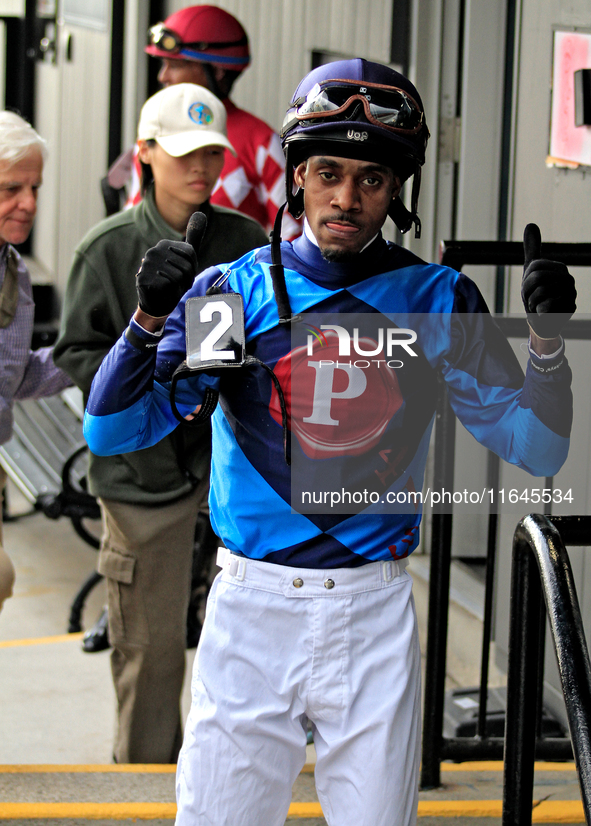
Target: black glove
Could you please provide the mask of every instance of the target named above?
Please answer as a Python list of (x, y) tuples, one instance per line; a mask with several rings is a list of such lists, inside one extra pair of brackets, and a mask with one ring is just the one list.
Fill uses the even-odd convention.
[(149, 315), (155, 317), (167, 316), (173, 311), (184, 294), (191, 286), (198, 268), (197, 254), (206, 226), (206, 219), (203, 213), (194, 213), (190, 218), (187, 229), (187, 242), (162, 240), (146, 253), (136, 277), (136, 285), (140, 309)]
[(558, 337), (561, 331), (576, 310), (576, 292), (574, 279), (563, 263), (541, 258), (541, 235), (538, 225), (528, 224), (524, 231), (524, 271), (521, 292), (529, 326), (541, 339), (550, 339)]
[(136, 277), (136, 286), (140, 309), (149, 315), (155, 317), (167, 316), (174, 310), (182, 296), (192, 285), (197, 268), (197, 257), (192, 246), (185, 242), (161, 240), (157, 245), (147, 251)]

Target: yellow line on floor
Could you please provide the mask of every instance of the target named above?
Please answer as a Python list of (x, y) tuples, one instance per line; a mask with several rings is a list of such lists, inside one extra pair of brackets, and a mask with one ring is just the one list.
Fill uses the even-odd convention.
[[(72, 773), (176, 773), (176, 764), (92, 764), (88, 765), (74, 764), (70, 765), (66, 764), (0, 764), (0, 774)], [(304, 765), (301, 773), (314, 773), (314, 764), (310, 763)]]
[[(418, 817), (502, 817), (502, 801), (496, 800), (486, 800), (450, 801), (419, 801)], [(584, 811), (581, 801), (555, 801), (544, 801), (534, 806), (532, 814), (532, 823), (585, 823)]]
[(156, 819), (174, 819), (176, 814), (176, 804), (172, 803), (80, 803), (76, 802), (60, 803), (0, 803), (0, 819), (82, 819), (87, 820), (110, 819), (114, 820), (133, 819), (149, 820)]
[[(173, 803), (86, 803), (70, 802), (66, 803), (0, 803), (0, 820), (35, 819), (78, 819), (86, 820), (109, 819), (115, 820), (134, 819), (146, 820), (161, 819), (174, 819), (177, 806)], [(419, 801), (418, 817), (465, 817), (500, 818), (502, 814), (502, 802), (498, 800), (440, 801)], [(533, 808), (532, 823), (585, 823), (583, 808), (581, 801), (543, 801)], [(321, 805), (316, 802), (291, 803), (287, 819), (322, 817)]]
[(64, 764), (17, 764), (13, 765), (0, 765), (0, 774), (75, 773), (176, 773), (176, 764), (114, 764), (86, 765), (74, 764), (70, 765)]
[(73, 633), (45, 637), (16, 640), (0, 641), (0, 649), (3, 648), (31, 646), (45, 644), (58, 643), (81, 639), (84, 633), (85, 632), (77, 632)]
[(305, 818), (318, 818), (324, 816), (319, 802), (299, 802), (297, 803), (292, 803), (289, 808), (288, 819)]
[[(490, 771), (503, 771), (503, 761), (466, 761), (461, 763), (449, 763), (445, 762), (441, 763), (441, 771), (467, 772)], [(534, 765), (535, 771), (576, 771), (576, 766), (574, 761), (564, 762), (551, 762), (537, 761)]]
[(495, 817), (500, 818), (502, 815), (502, 801), (498, 800), (439, 800), (435, 801), (419, 801), (418, 817)]
[[(73, 764), (0, 764), (0, 774), (15, 773), (161, 773), (174, 773), (177, 765), (169, 764), (91, 764), (87, 765)], [(468, 761), (461, 763), (441, 763), (442, 772), (470, 772), (503, 771), (503, 763), (499, 761)], [(576, 772), (576, 766), (574, 762), (544, 762), (540, 761), (535, 763), (535, 771)], [(315, 768), (314, 762), (303, 765), (302, 773), (313, 773)]]
[(583, 806), (581, 801), (561, 801), (547, 800), (542, 802), (533, 809), (532, 818), (532, 823), (585, 823), (585, 818)]

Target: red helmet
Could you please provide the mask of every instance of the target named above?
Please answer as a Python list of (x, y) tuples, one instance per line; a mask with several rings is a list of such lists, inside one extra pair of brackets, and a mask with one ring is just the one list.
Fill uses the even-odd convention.
[(150, 29), (148, 34), (149, 44), (145, 48), (145, 52), (155, 57), (191, 60), (208, 63), (236, 72), (242, 72), (250, 63), (250, 56), (247, 33), (235, 17), (217, 6), (205, 5), (188, 6), (171, 15), (162, 23), (158, 23)]

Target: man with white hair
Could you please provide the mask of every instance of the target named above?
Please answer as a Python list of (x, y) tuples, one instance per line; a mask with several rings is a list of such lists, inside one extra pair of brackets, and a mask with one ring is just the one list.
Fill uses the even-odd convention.
[[(34, 316), (34, 306), (30, 275), (23, 260), (14, 247), (26, 241), (31, 231), (36, 212), (38, 191), (42, 181), (43, 166), (46, 156), (46, 143), (29, 123), (13, 112), (4, 111), (0, 113), (0, 372), (0, 444), (9, 440), (12, 434), (14, 400), (54, 395), (72, 384), (68, 376), (54, 365), (51, 347), (31, 351)], [(14, 581), (14, 568), (2, 545), (0, 530), (0, 611), (5, 600), (11, 595)], [(0, 489), (4, 488), (6, 478), (4, 470), (0, 468)]]

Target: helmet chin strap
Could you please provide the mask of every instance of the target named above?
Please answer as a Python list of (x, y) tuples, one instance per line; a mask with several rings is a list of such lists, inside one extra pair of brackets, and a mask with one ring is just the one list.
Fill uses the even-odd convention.
[(288, 148), (286, 155), (286, 204), (290, 213), (296, 220), (301, 217), (304, 211), (304, 203), (303, 190), (300, 186), (294, 193), (294, 176), (293, 163), (291, 159), (291, 153)]
[(411, 211), (406, 208), (399, 196), (396, 196), (389, 208), (388, 213), (398, 228), (402, 233), (406, 233), (414, 223), (415, 229), (415, 239), (421, 238), (421, 223), (417, 213), (418, 207), (418, 202), (421, 178), (421, 167), (417, 166), (414, 174), (411, 197)]

